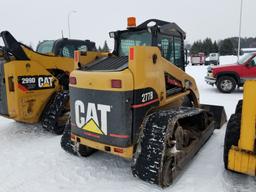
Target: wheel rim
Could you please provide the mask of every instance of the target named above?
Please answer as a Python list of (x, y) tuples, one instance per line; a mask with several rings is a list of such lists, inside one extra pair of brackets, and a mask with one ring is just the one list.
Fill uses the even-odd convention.
[(139, 138), (136, 148), (134, 155), (133, 154), (132, 166), (135, 166), (137, 160), (140, 154), (142, 149), (141, 146), (141, 139)]
[(232, 90), (233, 86), (233, 84), (231, 80), (226, 79), (222, 81), (221, 81), (220, 85), (221, 89), (225, 91), (229, 91)]
[[(175, 158), (172, 153), (174, 147), (175, 149), (176, 147), (176, 142), (173, 141), (174, 137), (176, 137), (171, 134), (169, 135), (167, 135), (166, 142), (165, 156), (163, 164), (162, 181), (162, 185), (166, 187), (170, 185), (172, 183), (173, 177), (173, 168), (175, 165)], [(174, 126), (178, 126), (178, 124), (177, 124)]]
[(173, 178), (172, 177), (172, 170), (174, 162), (174, 157), (169, 157), (169, 158), (165, 160), (163, 167), (163, 181), (162, 185), (165, 187), (169, 186), (172, 182)]

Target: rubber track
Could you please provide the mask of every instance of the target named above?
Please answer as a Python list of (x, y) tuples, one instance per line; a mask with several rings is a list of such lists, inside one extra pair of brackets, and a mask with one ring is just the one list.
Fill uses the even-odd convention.
[(69, 100), (69, 92), (67, 91), (61, 91), (63, 92), (58, 92), (54, 97), (50, 103), (46, 108), (42, 116), (41, 122), (44, 129), (59, 135), (63, 133), (64, 129), (65, 126), (58, 126), (58, 124), (57, 120), (60, 116), (63, 111), (66, 104)]
[(78, 154), (74, 147), (74, 145), (72, 141), (71, 140), (71, 124), (70, 119), (69, 119), (65, 127), (64, 132), (61, 138), (61, 143), (60, 141), (61, 146), (65, 151), (69, 153), (77, 156)]
[(173, 125), (180, 118), (191, 116), (200, 113), (200, 109), (191, 108), (187, 108), (181, 107), (181, 108), (162, 111), (153, 113), (146, 118), (142, 126), (143, 127), (143, 133), (139, 140), (139, 144), (141, 145), (139, 154), (135, 154), (135, 157), (133, 161), (132, 170), (133, 175), (147, 182), (165, 187), (162, 182), (163, 182), (162, 173), (163, 160), (165, 155), (164, 153), (166, 145), (165, 140), (166, 133), (170, 132), (173, 127), (166, 127), (169, 125)]
[(74, 144), (71, 140), (71, 122), (70, 117), (65, 127), (64, 132), (61, 138), (61, 142), (60, 143), (62, 148), (67, 152), (74, 155), (83, 157), (87, 157), (96, 152), (96, 150), (86, 146), (82, 145), (74, 145)]

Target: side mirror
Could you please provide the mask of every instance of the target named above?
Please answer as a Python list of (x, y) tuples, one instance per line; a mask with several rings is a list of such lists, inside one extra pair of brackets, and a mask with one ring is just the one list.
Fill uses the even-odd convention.
[(246, 63), (246, 67), (251, 67), (256, 66), (256, 64), (254, 60), (251, 60), (247, 65)]
[(185, 67), (189, 64), (188, 57), (188, 51), (186, 48), (184, 51), (184, 67)]
[(0, 49), (0, 57), (4, 57), (4, 51)]
[(115, 32), (109, 32), (109, 37), (111, 38), (115, 38), (116, 36)]

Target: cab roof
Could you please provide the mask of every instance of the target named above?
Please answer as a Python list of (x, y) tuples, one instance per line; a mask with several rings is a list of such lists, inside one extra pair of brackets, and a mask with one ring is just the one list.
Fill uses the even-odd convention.
[(169, 36), (182, 36), (183, 40), (184, 39), (186, 38), (186, 34), (177, 24), (173, 22), (169, 22), (161, 20), (155, 19), (150, 19), (146, 21), (135, 27), (130, 27), (126, 29), (128, 30), (118, 31), (120, 33), (128, 31), (138, 31), (145, 30), (149, 28), (153, 27), (157, 28), (160, 33), (165, 34)]

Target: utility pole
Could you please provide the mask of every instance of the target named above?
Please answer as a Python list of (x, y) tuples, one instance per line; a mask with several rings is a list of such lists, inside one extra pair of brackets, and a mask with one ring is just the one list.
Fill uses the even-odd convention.
[(238, 61), (240, 56), (241, 42), (241, 35), (242, 23), (243, 9), (243, 0), (241, 0), (240, 9), (240, 19), (239, 28), (239, 32), (238, 47), (237, 55)]
[(73, 10), (69, 12), (68, 15), (68, 26), (69, 38), (71, 38), (70, 25), (70, 17), (72, 13), (77, 13), (75, 12), (77, 11)]

